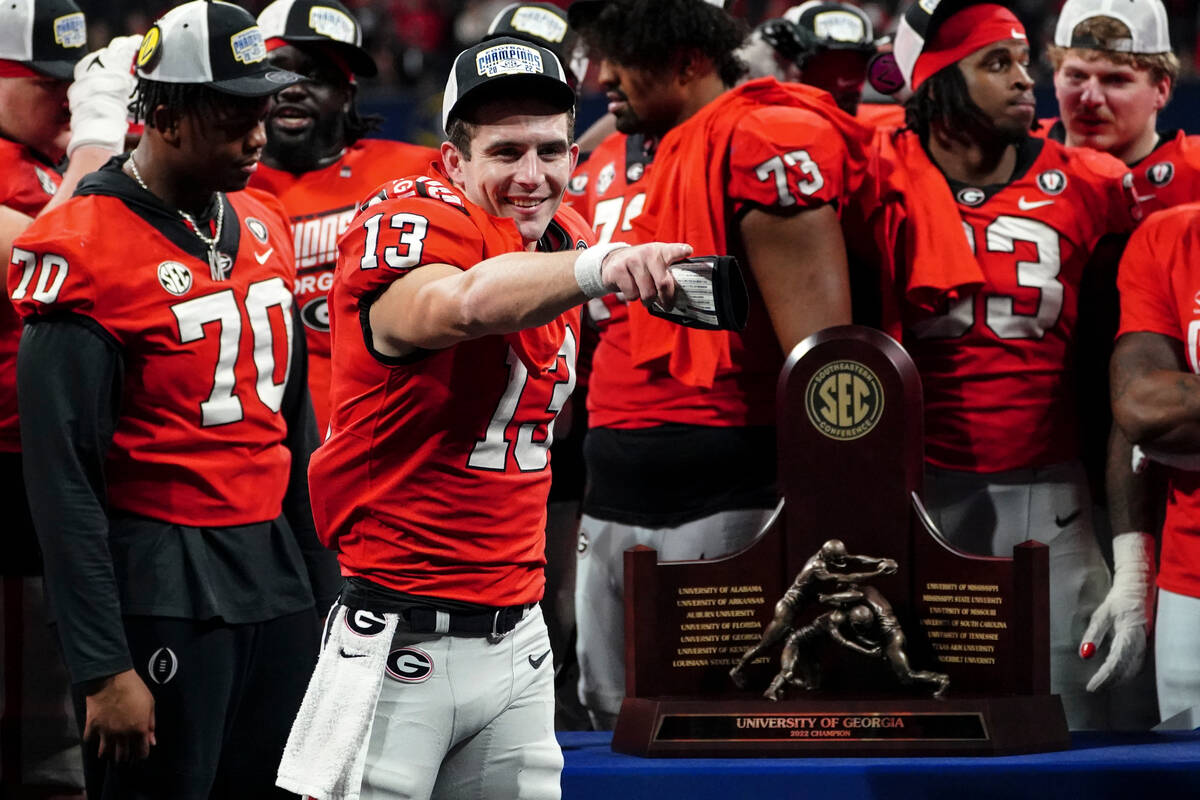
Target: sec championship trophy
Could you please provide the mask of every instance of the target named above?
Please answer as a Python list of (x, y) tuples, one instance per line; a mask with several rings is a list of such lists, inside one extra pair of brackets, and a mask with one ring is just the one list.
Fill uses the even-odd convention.
[(909, 357), (893, 339), (873, 329), (847, 325), (822, 331), (796, 346), (781, 374), (778, 396), (780, 510), (752, 545), (727, 558), (700, 562), (659, 562), (655, 550), (638, 548), (625, 552), (626, 696), (612, 743), (618, 752), (655, 756), (749, 756), (1003, 754), (1066, 748), (1070, 742), (1060, 700), (1049, 694), (1048, 563), (1046, 547), (1030, 542), (1015, 548), (1012, 559), (972, 556), (953, 549), (942, 540), (920, 502), (923, 471), (923, 413), (919, 378)]

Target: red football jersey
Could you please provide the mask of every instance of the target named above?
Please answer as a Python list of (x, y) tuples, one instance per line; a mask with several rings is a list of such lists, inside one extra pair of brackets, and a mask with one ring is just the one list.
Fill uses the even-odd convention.
[[(1192, 203), (1154, 214), (1132, 236), (1122, 258), (1118, 279), (1121, 302), (1121, 322), (1119, 334), (1150, 331), (1182, 342), (1188, 366), (1194, 374), (1200, 374), (1200, 253), (1200, 203)], [(1200, 598), (1200, 472), (1170, 469), (1166, 516), (1163, 529), (1158, 585), (1165, 590)]]
[[(370, 352), (361, 307), (414, 267), (442, 262), (467, 269), (488, 258), (524, 249), (513, 220), (493, 217), (463, 198), (440, 173), (393, 182), (358, 213), (339, 245), (340, 254), (330, 298), (333, 356), (331, 436), (312, 457), (309, 473), (314, 516), (322, 542), (339, 553), (343, 574), (361, 576), (402, 592), (498, 606), (535, 602), (542, 596), (546, 502), (550, 484), (549, 457), (553, 421), (574, 387), (580, 312), (576, 308), (547, 325), (504, 336), (487, 336), (402, 359), (389, 359)], [(555, 216), (562, 247), (585, 246), (592, 239), (585, 222), (568, 208)]]
[[(6, 139), (0, 138), (0, 163), (8, 165), (0, 170), (0, 205), (30, 216), (36, 216), (54, 195), (61, 182), (61, 177), (53, 167), (43, 161), (28, 148)], [(19, 452), (21, 448), (17, 408), (16, 371), (16, 359), (22, 324), (11, 304), (0, 303), (0, 452)]]
[[(565, 201), (591, 223), (599, 242), (621, 241), (639, 243), (632, 224), (644, 206), (652, 165), (652, 153), (642, 136), (630, 136), (617, 132), (606, 138), (576, 172), (568, 186)], [(639, 404), (639, 394), (652, 376), (649, 371), (632, 366), (627, 304), (616, 293), (588, 301), (587, 311), (598, 332), (587, 384), (588, 426), (607, 427), (628, 417), (627, 407)]]
[(280, 410), (290, 369), (293, 273), (290, 230), (281, 206), (268, 195), (249, 190), (228, 195), (223, 226), (237, 226), (237, 253), (228, 279), (213, 281), (209, 264), (182, 249), (114, 195), (78, 195), (37, 220), (14, 244), (8, 290), (22, 318), (65, 312), (91, 317), (121, 348), (127, 369), (117, 426), (104, 466), (110, 508), (177, 524), (204, 527), (241, 525), (271, 520), (279, 515), (289, 476), (290, 453), (285, 445), (286, 425)]
[(951, 302), (938, 313), (909, 303), (904, 309), (905, 342), (921, 373), (925, 393), (926, 460), (939, 467), (976, 472), (994, 472), (1042, 466), (1079, 457), (1069, 372), (1080, 280), (1098, 239), (1110, 232), (1126, 232), (1134, 226), (1134, 201), (1124, 185), (1125, 166), (1111, 156), (1084, 149), (1066, 148), (1051, 140), (1028, 139), (1022, 150), (1024, 162), (1007, 185), (988, 187), (952, 185), (964, 228), (985, 280), (982, 288)]
[(1163, 140), (1155, 150), (1137, 164), (1130, 168), (1133, 175), (1135, 193), (1145, 215), (1167, 208), (1200, 200), (1200, 136), (1190, 136), (1181, 131), (1174, 136)]
[[(856, 179), (844, 132), (828, 118), (838, 113), (853, 127), (853, 120), (838, 110), (828, 94), (801, 85), (784, 87), (764, 78), (725, 93), (663, 138), (655, 158), (653, 184), (648, 190), (644, 213), (633, 220), (637, 240), (687, 241), (697, 247), (697, 256), (711, 253), (684, 233), (686, 227), (703, 224), (711, 233), (716, 254), (740, 255), (735, 223), (743, 211), (757, 208), (785, 212), (834, 203), (840, 210)], [(589, 397), (590, 425), (630, 429), (672, 424), (735, 426), (774, 424), (776, 382), (784, 357), (749, 268), (741, 258), (750, 293), (749, 323), (741, 333), (728, 332), (728, 358), (717, 366), (711, 387), (687, 385), (672, 375), (664, 358), (639, 367), (625, 354), (606, 354), (603, 337), (597, 348)], [(802, 93), (811, 107), (786, 104), (790, 93)], [(597, 385), (603, 380), (612, 389), (596, 399)]]
[(328, 429), (330, 364), (329, 315), (326, 303), (337, 257), (337, 240), (345, 231), (356, 212), (357, 204), (382, 184), (397, 177), (427, 172), (431, 161), (440, 160), (438, 150), (389, 140), (363, 139), (352, 145), (334, 164), (305, 173), (296, 174), (272, 168), (260, 163), (249, 184), (275, 195), (282, 203), (292, 221), (296, 262), (296, 298), (305, 328), (309, 360), (308, 380), (319, 430), (323, 436)]

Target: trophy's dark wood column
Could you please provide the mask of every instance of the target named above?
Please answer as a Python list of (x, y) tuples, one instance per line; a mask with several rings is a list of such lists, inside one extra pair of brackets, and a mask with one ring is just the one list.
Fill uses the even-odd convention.
[[(873, 329), (847, 325), (822, 331), (797, 345), (781, 372), (778, 395), (779, 484), (785, 507), (776, 524), (743, 551), (721, 559), (699, 562), (658, 562), (655, 550), (631, 549), (625, 555), (626, 696), (612, 742), (616, 751), (649, 756), (775, 756), (925, 754), (1003, 754), (1067, 748), (1070, 741), (1059, 698), (1049, 694), (1048, 559), (1045, 546), (1030, 542), (1017, 548), (1012, 559), (974, 556), (956, 550), (943, 541), (921, 506), (923, 467), (923, 409), (919, 376), (907, 354), (893, 339)], [(901, 684), (884, 658), (874, 658), (830, 644), (820, 651), (820, 689), (790, 688), (785, 699), (772, 703), (761, 695), (779, 666), (777, 647), (746, 667), (747, 689), (738, 689), (728, 672), (771, 622), (777, 601), (809, 559), (830, 539), (840, 539), (851, 554), (896, 560), (899, 570), (868, 581), (890, 602), (907, 641), (905, 649), (913, 669), (948, 674), (951, 686), (942, 699), (931, 698), (928, 686)], [(809, 597), (796, 611), (795, 626), (802, 626), (830, 608)]]

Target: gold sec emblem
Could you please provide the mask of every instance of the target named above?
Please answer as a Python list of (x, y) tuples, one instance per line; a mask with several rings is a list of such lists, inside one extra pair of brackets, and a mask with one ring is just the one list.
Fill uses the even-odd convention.
[(823, 435), (836, 440), (847, 441), (862, 437), (875, 427), (882, 415), (885, 400), (882, 384), (871, 370), (859, 362), (848, 360), (838, 360), (825, 365), (810, 379), (805, 394), (805, 406), (810, 421)]

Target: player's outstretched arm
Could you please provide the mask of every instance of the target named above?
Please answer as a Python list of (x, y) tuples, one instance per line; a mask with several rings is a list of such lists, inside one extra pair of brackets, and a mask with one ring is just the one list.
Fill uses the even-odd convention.
[(823, 205), (784, 216), (755, 209), (746, 213), (740, 223), (740, 236), (752, 274), (763, 298), (777, 337), (785, 354), (806, 337), (824, 328), (852, 322), (847, 259), (842, 231), (837, 215), (832, 206)]
[(567, 310), (589, 299), (618, 291), (631, 300), (656, 300), (668, 307), (673, 303), (675, 283), (667, 267), (692, 253), (690, 245), (653, 243), (635, 246), (603, 245), (584, 250), (555, 253), (513, 252), (490, 258), (465, 271), (447, 264), (431, 264), (417, 268), (393, 282), (371, 306), (370, 320), (375, 348), (385, 356), (400, 357), (419, 349), (439, 349), (486, 335), (510, 333), (548, 323)]

